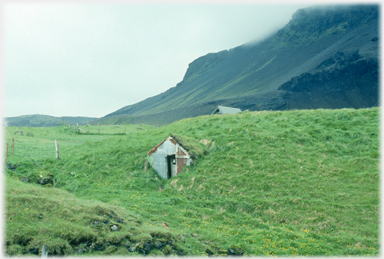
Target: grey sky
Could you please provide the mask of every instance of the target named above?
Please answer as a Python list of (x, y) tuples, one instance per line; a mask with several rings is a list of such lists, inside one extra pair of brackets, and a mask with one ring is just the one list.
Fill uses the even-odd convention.
[(313, 3), (302, 4), (276, 3), (270, 5), (257, 3), (241, 3), (189, 4), (155, 3), (137, 4), (120, 2), (91, 4), (87, 2), (75, 2), (50, 4), (46, 2), (26, 2), (12, 3), (8, 1), (3, 6), (3, 19), (4, 61), (3, 117), (10, 117), (29, 114), (42, 114), (56, 116), (78, 116), (101, 117), (127, 105), (135, 103), (165, 91), (181, 81), (190, 63), (195, 59), (206, 54), (236, 47), (250, 41), (261, 39), (283, 27), (297, 9), (313, 5)]

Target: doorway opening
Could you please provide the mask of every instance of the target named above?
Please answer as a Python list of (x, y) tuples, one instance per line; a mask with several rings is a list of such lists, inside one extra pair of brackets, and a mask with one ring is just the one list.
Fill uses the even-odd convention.
[(167, 174), (168, 178), (166, 179), (170, 179), (172, 176), (172, 169), (173, 165), (176, 165), (176, 155), (168, 155), (167, 158), (168, 171)]

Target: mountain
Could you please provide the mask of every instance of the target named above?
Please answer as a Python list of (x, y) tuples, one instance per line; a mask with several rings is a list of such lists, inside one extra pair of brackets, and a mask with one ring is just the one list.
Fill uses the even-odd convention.
[(182, 81), (165, 92), (142, 101), (122, 108), (92, 123), (143, 123), (155, 125), (163, 125), (184, 118), (208, 114), (218, 105), (224, 105), (251, 110), (272, 110), (333, 108), (357, 108), (378, 106), (378, 56), (379, 42), (378, 25), (379, 7), (375, 5), (340, 5), (336, 6), (319, 6), (298, 10), (286, 26), (270, 37), (260, 42), (242, 45), (232, 49), (206, 55), (197, 59), (190, 63)]
[(45, 115), (21, 115), (23, 116), (11, 117), (6, 117), (4, 122), (6, 126), (29, 127), (52, 127), (61, 125), (62, 121), (73, 125), (77, 123), (81, 126), (97, 119), (92, 117), (56, 117)]

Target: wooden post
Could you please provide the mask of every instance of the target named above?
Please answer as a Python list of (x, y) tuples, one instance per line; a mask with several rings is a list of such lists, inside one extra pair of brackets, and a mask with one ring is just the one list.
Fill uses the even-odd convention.
[(5, 159), (5, 164), (7, 164), (7, 160), (8, 146), (8, 142), (6, 145)]
[(127, 133), (126, 130), (126, 124), (125, 127), (125, 135)]
[(79, 127), (77, 122), (76, 131), (77, 135), (79, 132)]
[(12, 155), (14, 155), (14, 138), (12, 138)]
[(59, 141), (55, 140), (56, 154), (56, 158), (59, 159), (59, 149), (58, 142)]

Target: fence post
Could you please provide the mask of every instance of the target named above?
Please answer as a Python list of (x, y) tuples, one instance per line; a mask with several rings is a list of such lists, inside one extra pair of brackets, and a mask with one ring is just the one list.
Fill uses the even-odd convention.
[(126, 130), (126, 124), (125, 127), (125, 135), (127, 133)]
[(56, 154), (56, 158), (59, 159), (59, 149), (58, 142), (59, 141), (55, 140)]
[(12, 155), (14, 155), (14, 138), (12, 138)]
[(48, 246), (44, 244), (42, 247), (42, 253), (41, 257), (44, 258), (48, 257), (48, 248), (49, 250)]
[(98, 134), (100, 134), (100, 126), (98, 122)]
[(76, 131), (77, 135), (79, 132), (79, 127), (77, 122)]
[(7, 164), (7, 160), (8, 146), (8, 142), (6, 145), (5, 159), (5, 164)]

